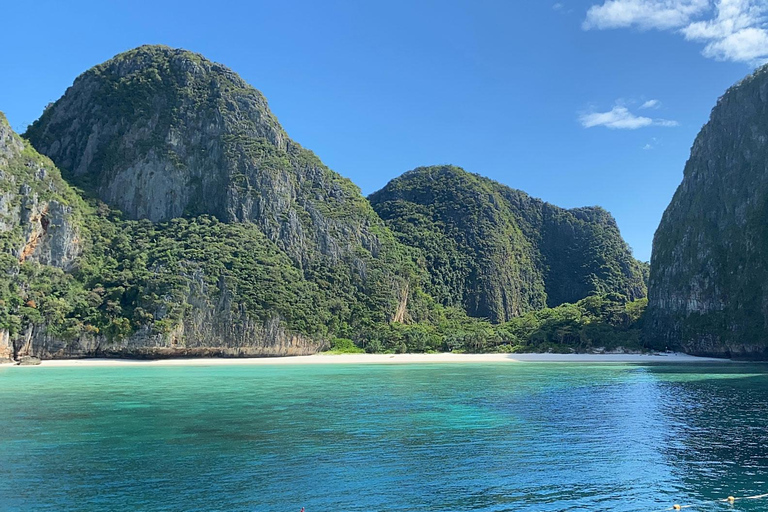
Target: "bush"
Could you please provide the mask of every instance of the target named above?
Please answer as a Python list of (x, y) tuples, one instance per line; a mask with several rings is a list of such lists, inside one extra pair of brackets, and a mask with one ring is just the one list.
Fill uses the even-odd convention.
[(350, 339), (346, 338), (333, 338), (330, 343), (330, 347), (327, 351), (328, 353), (343, 354), (348, 354), (365, 353), (365, 350), (355, 345), (354, 341)]

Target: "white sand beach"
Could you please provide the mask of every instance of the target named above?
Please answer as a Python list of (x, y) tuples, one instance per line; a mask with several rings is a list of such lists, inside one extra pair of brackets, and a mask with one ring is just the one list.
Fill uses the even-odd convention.
[(147, 360), (89, 358), (80, 359), (44, 360), (40, 365), (27, 367), (125, 366), (185, 366), (272, 365), (337, 364), (417, 364), (440, 363), (528, 363), (547, 362), (570, 363), (723, 363), (731, 361), (726, 359), (699, 357), (678, 353), (644, 354), (555, 354), (549, 353), (527, 354), (467, 354), (440, 353), (436, 354), (319, 354), (307, 356), (251, 358), (190, 358)]

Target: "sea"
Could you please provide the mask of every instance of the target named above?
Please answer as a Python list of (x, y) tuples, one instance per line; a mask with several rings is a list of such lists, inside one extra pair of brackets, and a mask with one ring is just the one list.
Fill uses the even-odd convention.
[(768, 487), (768, 365), (732, 363), (709, 364), (455, 363), (451, 364), (225, 366), (0, 367), (0, 511), (272, 511), (276, 512), (483, 511), (574, 511), (651, 512), (671, 509), (676, 504), (689, 511), (768, 511)]

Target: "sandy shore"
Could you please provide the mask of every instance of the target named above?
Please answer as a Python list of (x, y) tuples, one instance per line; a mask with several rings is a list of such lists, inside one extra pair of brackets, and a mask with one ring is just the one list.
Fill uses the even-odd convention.
[(730, 360), (690, 356), (678, 353), (666, 354), (477, 354), (463, 354), (442, 353), (438, 354), (354, 354), (332, 355), (320, 354), (308, 356), (255, 358), (203, 358), (154, 360), (102, 359), (98, 358), (62, 360), (44, 360), (39, 367), (112, 366), (191, 366), (266, 365), (335, 364), (415, 364), (438, 363), (523, 363), (532, 362), (593, 363), (701, 363), (726, 362)]

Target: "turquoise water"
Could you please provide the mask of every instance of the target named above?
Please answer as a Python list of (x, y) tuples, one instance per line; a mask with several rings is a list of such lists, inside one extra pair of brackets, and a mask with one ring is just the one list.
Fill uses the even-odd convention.
[(734, 507), (708, 503), (715, 498), (768, 493), (768, 366), (735, 364), (675, 366), (560, 364), (488, 364), (463, 365), (16, 368), (0, 367), (0, 511), (300, 511), (437, 511), (655, 511), (676, 503), (698, 505), (687, 510), (768, 510), (768, 500), (739, 501)]

